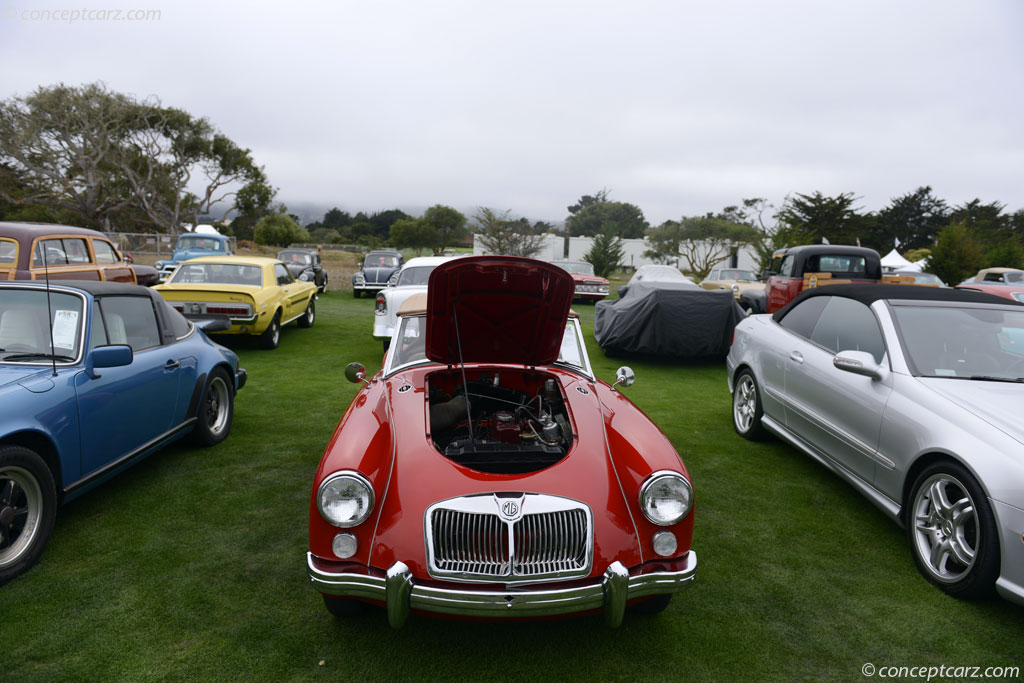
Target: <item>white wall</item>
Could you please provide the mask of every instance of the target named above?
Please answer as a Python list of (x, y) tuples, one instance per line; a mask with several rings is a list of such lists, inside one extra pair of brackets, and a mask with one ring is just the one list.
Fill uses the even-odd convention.
[[(546, 261), (567, 258), (571, 260), (583, 260), (584, 255), (589, 251), (594, 241), (594, 237), (568, 237), (568, 255), (566, 256), (564, 250), (565, 237), (559, 235), (547, 234), (537, 258)], [(624, 254), (623, 266), (634, 268), (655, 262), (642, 254), (651, 247), (645, 239), (623, 239), (622, 244)], [(752, 248), (740, 248), (736, 268), (756, 270), (757, 260)], [(474, 237), (474, 255), (481, 255), (485, 253), (481, 241), (481, 235), (477, 234)], [(728, 266), (728, 260), (721, 265)], [(685, 263), (681, 265), (685, 268)]]

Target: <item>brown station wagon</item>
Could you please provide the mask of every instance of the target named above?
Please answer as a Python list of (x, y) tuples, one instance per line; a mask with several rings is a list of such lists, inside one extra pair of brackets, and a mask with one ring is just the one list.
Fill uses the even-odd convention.
[(0, 222), (0, 280), (42, 280), (48, 275), (49, 279), (98, 280), (137, 283), (136, 271), (125, 260), (114, 245), (103, 233), (89, 229), (61, 225), (11, 222)]

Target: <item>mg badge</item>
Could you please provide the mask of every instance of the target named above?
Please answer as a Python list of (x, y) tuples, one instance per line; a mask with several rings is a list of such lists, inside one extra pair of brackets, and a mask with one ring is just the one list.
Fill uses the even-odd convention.
[(494, 499), (497, 507), (500, 513), (501, 518), (508, 522), (516, 522), (523, 516), (523, 507), (525, 500), (525, 495), (516, 496), (516, 498), (502, 497), (495, 495)]

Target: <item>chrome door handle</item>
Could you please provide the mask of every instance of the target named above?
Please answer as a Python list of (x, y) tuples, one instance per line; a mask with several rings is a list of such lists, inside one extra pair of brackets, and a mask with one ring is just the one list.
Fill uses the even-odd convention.
[(798, 363), (803, 363), (804, 359), (803, 355), (798, 351), (795, 350), (790, 353), (790, 359)]
[(165, 370), (170, 370), (178, 368), (180, 365), (179, 361), (172, 359), (168, 360), (164, 367)]

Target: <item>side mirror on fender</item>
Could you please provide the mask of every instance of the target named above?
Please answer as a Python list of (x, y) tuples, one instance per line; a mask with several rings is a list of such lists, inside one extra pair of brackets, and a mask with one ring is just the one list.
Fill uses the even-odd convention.
[(365, 382), (365, 367), (361, 364), (357, 362), (352, 362), (347, 365), (345, 369), (345, 376), (347, 380), (353, 383)]
[(635, 382), (635, 373), (629, 366), (621, 366), (616, 372), (616, 380), (612, 387), (613, 389), (620, 384), (624, 387), (629, 387)]
[(845, 350), (836, 354), (833, 359), (833, 366), (840, 370), (868, 377), (874, 380), (880, 380), (883, 375), (883, 370), (881, 365), (875, 361), (873, 356), (869, 353), (861, 351)]

